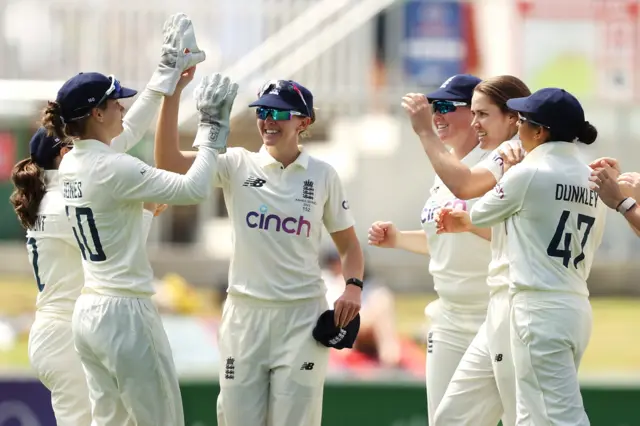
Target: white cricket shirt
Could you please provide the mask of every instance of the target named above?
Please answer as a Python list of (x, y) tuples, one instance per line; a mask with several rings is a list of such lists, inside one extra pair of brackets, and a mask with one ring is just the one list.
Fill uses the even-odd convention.
[(510, 289), (515, 292), (523, 290), (552, 291), (572, 293), (588, 296), (587, 280), (595, 253), (601, 242), (605, 225), (606, 207), (595, 192), (590, 189), (589, 177), (592, 169), (579, 158), (579, 152), (576, 144), (565, 142), (548, 142), (529, 152), (523, 161), (506, 172), (495, 188), (480, 199), (472, 209), (471, 218), (475, 226), (491, 226), (502, 224), (506, 225), (507, 243), (507, 255), (510, 266)]
[(146, 251), (142, 210), (144, 201), (177, 205), (197, 204), (207, 198), (211, 188), (210, 179), (215, 170), (215, 151), (201, 146), (194, 164), (185, 176), (154, 168), (131, 156), (116, 152), (108, 146), (96, 140), (83, 140), (74, 142), (74, 148), (64, 156), (59, 168), (60, 182), (65, 202), (67, 215), (73, 228), (72, 232), (81, 250), (86, 286), (101, 294), (112, 295), (150, 295), (154, 293), (152, 285), (153, 275)]
[[(33, 229), (26, 230), (27, 248), (35, 279), (39, 290), (36, 301), (36, 310), (68, 316), (72, 315), (74, 305), (84, 283), (84, 278), (80, 248), (74, 237), (73, 230), (66, 214), (65, 203), (58, 180), (60, 174), (55, 170), (46, 170), (45, 175), (46, 193), (40, 204), (37, 222)], [(111, 148), (118, 152), (126, 152), (138, 143), (142, 138), (156, 115), (163, 97), (160, 93), (144, 89), (123, 118), (123, 132), (111, 141)], [(143, 214), (143, 227), (142, 238), (146, 242), (154, 214), (145, 210)]]
[[(60, 187), (58, 179), (58, 171), (48, 169), (45, 173), (46, 192), (39, 207), (36, 224), (26, 232), (29, 260), (32, 267), (38, 291), (36, 302), (36, 309), (41, 312), (53, 313), (70, 318), (76, 301), (84, 284), (81, 251), (73, 235), (72, 227), (66, 216), (64, 199)], [(143, 237), (146, 242), (154, 213), (145, 210), (143, 220)]]
[[(507, 242), (506, 225), (503, 223), (499, 223), (491, 227), (492, 234), (491, 247), (491, 259), (488, 269), (487, 284), (492, 294), (502, 289), (507, 289), (511, 282), (509, 272), (509, 259), (507, 251)], [(504, 142), (500, 145), (484, 160), (478, 164), (477, 168), (484, 168), (490, 171), (496, 179), (496, 183), (500, 181), (504, 173), (504, 163), (498, 151), (509, 144), (514, 150), (520, 150), (523, 154), (526, 154), (521, 144), (521, 140), (513, 139)]]
[(295, 162), (285, 168), (271, 156), (263, 146), (259, 152), (251, 152), (241, 148), (231, 148), (223, 155), (218, 156), (218, 171), (214, 183), (222, 188), (232, 227), (233, 254), (231, 260), (229, 276), (229, 293), (249, 296), (259, 299), (277, 301), (288, 301), (324, 296), (326, 288), (321, 277), (321, 270), (319, 265), (320, 243), (323, 225), (330, 234), (354, 226), (347, 199), (340, 180), (334, 168), (325, 162), (310, 156), (303, 149)]
[(40, 311), (70, 316), (73, 311), (75, 303), (84, 282), (80, 250), (73, 236), (72, 229), (66, 216), (64, 200), (58, 182), (58, 171), (45, 171), (46, 193), (40, 205), (35, 226), (26, 232), (28, 254), (38, 289), (36, 308)]
[[(422, 226), (427, 236), (430, 253), (429, 271), (433, 277), (435, 290), (444, 305), (451, 309), (469, 311), (486, 311), (489, 295), (487, 284), (487, 271), (491, 256), (490, 242), (472, 233), (436, 234), (436, 228), (435, 219), (439, 210), (444, 207), (449, 207), (469, 212), (477, 199), (467, 200), (460, 200), (456, 198), (437, 175), (430, 191), (431, 195), (422, 210), (421, 219)], [(478, 145), (462, 159), (462, 163), (470, 167), (481, 161), (491, 152), (483, 150)]]

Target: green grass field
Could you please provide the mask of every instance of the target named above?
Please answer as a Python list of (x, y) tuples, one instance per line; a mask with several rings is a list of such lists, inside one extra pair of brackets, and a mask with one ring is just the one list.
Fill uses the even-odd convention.
[[(640, 298), (593, 298), (592, 302), (594, 317), (593, 332), (590, 344), (581, 366), (581, 375), (586, 376), (611, 376), (633, 378), (634, 376), (640, 378), (640, 342), (638, 331), (640, 323)], [(17, 315), (32, 312), (37, 288), (30, 277), (6, 277), (0, 277), (0, 316)], [(424, 323), (424, 308), (435, 296), (431, 294), (397, 295), (397, 317), (399, 333), (412, 337)], [(21, 339), (17, 346), (7, 351), (0, 351), (0, 368), (28, 368), (26, 337)], [(211, 300), (211, 295), (205, 291), (202, 299)]]

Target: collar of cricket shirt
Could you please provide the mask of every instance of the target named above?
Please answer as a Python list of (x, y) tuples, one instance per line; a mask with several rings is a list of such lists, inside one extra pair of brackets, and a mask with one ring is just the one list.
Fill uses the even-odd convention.
[(111, 150), (110, 146), (98, 140), (92, 139), (86, 139), (82, 140), (74, 140), (74, 149), (79, 148), (82, 150), (110, 151)]
[[(271, 156), (263, 144), (258, 153), (260, 166), (264, 168), (268, 166), (276, 164), (280, 164), (276, 159)], [(309, 160), (309, 155), (303, 147), (299, 145), (300, 153), (292, 165), (297, 165), (303, 168), (303, 169), (307, 169)]]
[(542, 158), (547, 154), (567, 156), (578, 156), (579, 154), (578, 148), (575, 143), (570, 142), (550, 141), (538, 146), (526, 155), (522, 162), (532, 162), (537, 161)]

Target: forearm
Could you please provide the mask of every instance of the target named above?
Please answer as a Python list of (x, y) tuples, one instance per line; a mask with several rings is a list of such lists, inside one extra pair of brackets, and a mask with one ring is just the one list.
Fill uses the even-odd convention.
[(354, 239), (347, 249), (340, 255), (343, 274), (345, 280), (352, 278), (363, 279), (364, 271), (364, 256), (358, 240)]
[(397, 233), (396, 248), (418, 254), (425, 255), (429, 255), (429, 250), (427, 236), (423, 230), (417, 230), (413, 231), (401, 231)]
[(451, 192), (457, 197), (461, 199), (471, 199), (483, 195), (485, 191), (479, 194), (475, 194), (471, 191), (472, 187), (473, 178), (471, 169), (456, 158), (447, 148), (434, 133), (419, 135), (423, 147), (436, 173)]
[(155, 148), (154, 152), (156, 167), (166, 170), (182, 174), (186, 174), (196, 158), (196, 151), (188, 151), (184, 152), (180, 151), (179, 145), (178, 117), (180, 98), (179, 92), (171, 96), (165, 97), (161, 107), (160, 114), (157, 124), (155, 139)]
[(636, 205), (627, 211), (624, 216), (636, 234), (636, 235), (640, 236), (640, 208)]

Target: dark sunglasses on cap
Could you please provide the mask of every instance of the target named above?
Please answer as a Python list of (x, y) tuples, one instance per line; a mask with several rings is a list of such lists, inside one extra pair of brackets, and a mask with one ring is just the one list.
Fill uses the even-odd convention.
[(284, 90), (298, 95), (302, 101), (305, 107), (308, 117), (311, 117), (311, 113), (302, 93), (300, 89), (294, 84), (288, 81), (282, 80), (271, 80), (266, 83), (258, 93), (258, 98), (262, 97), (265, 94), (270, 92), (275, 89)]
[(470, 105), (466, 102), (456, 101), (437, 100), (432, 102), (431, 106), (434, 113), (445, 114), (456, 111), (458, 107), (466, 106)]
[(548, 129), (550, 129), (550, 127), (541, 123), (537, 122), (519, 114), (518, 117), (518, 124), (522, 124), (526, 122), (536, 126), (542, 127)]
[[(96, 107), (102, 104), (111, 94), (116, 93), (121, 93), (121, 87), (120, 82), (116, 79), (114, 75), (109, 75), (108, 77), (111, 83), (110, 87), (107, 89), (105, 93), (99, 100), (95, 105)], [(75, 117), (67, 121), (73, 121), (81, 119), (88, 116), (92, 113), (90, 111), (84, 115), (77, 117)], [(80, 109), (86, 108), (85, 106)]]
[(303, 114), (297, 111), (279, 110), (269, 108), (259, 107), (256, 110), (256, 114), (259, 119), (266, 120), (269, 116), (275, 121), (285, 121), (289, 120), (294, 116), (304, 116)]

